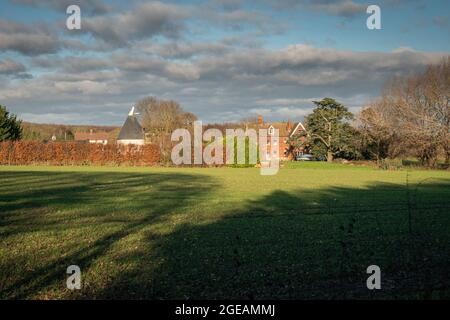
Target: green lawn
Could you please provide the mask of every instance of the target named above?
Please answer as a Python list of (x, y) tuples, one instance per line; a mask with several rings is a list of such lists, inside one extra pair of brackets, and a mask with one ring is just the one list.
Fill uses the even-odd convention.
[[(331, 299), (362, 298), (450, 298), (450, 171), (386, 171), (369, 168), (319, 163), (288, 164), (275, 176), (261, 176), (258, 169), (209, 168), (116, 168), (66, 167), (0, 167), (0, 299), (20, 298), (56, 299), (79, 298), (119, 298), (194, 299), (198, 298), (301, 299), (320, 298)], [(366, 288), (366, 268), (373, 264), (379, 265), (382, 272), (382, 290), (370, 291)], [(65, 288), (68, 265), (79, 265), (82, 273), (82, 290), (72, 291)]]

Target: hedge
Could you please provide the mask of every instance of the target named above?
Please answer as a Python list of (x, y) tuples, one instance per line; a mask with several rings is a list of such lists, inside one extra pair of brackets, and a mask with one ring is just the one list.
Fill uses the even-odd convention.
[(52, 142), (46, 143), (31, 141), (6, 141), (0, 143), (0, 165), (101, 165), (126, 165), (137, 166), (152, 165), (160, 162), (160, 152), (158, 146), (151, 144), (140, 146), (128, 145), (130, 146), (119, 146), (114, 144), (108, 145), (73, 142)]

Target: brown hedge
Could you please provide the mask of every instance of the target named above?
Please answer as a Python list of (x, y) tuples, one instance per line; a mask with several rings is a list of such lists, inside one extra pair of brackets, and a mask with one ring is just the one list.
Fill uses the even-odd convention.
[(142, 146), (119, 146), (114, 144), (108, 145), (94, 144), (74, 142), (52, 142), (46, 143), (31, 141), (8, 141), (4, 142), (0, 142), (0, 165), (32, 165), (36, 164), (55, 165), (128, 165), (135, 166), (152, 165), (160, 162), (160, 152), (158, 146), (150, 144)]

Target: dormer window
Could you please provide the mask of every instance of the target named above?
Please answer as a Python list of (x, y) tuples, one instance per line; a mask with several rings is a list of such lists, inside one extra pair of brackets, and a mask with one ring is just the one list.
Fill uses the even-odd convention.
[(274, 134), (274, 130), (275, 130), (273, 126), (270, 126), (268, 130), (268, 134), (271, 136), (275, 135)]

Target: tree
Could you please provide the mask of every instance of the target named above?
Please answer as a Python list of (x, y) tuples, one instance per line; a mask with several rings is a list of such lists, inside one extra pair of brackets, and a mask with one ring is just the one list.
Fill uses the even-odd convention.
[(395, 142), (398, 141), (396, 137), (396, 131), (391, 129), (394, 121), (395, 121), (390, 113), (388, 104), (386, 103), (385, 99), (379, 99), (363, 109), (358, 115), (359, 127), (361, 139), (360, 142), (360, 150), (364, 157), (368, 159), (376, 159), (378, 163), (394, 153), (393, 147)]
[(22, 134), (21, 121), (17, 120), (16, 116), (9, 113), (6, 109), (6, 107), (0, 105), (0, 141), (11, 140), (17, 140), (21, 139)]
[(387, 82), (386, 87), (380, 99), (375, 103), (363, 110), (359, 117), (363, 124), (363, 131), (372, 143), (378, 144), (378, 152), (380, 156), (387, 151), (390, 156), (416, 156), (424, 164), (431, 166), (435, 165), (440, 154), (444, 155), (446, 162), (450, 163), (450, 152), (449, 148), (450, 134), (450, 55), (439, 64), (429, 66), (424, 72), (406, 77), (398, 77)]
[(295, 157), (299, 152), (308, 153), (310, 152), (310, 148), (308, 140), (308, 136), (306, 132), (304, 131), (299, 131), (299, 132), (289, 137), (288, 138), (286, 142), (288, 146), (287, 155), (290, 155), (295, 158)]
[(325, 98), (320, 101), (312, 101), (316, 106), (312, 113), (306, 117), (307, 137), (304, 143), (310, 145), (313, 154), (322, 156), (326, 156), (328, 162), (333, 161), (334, 157), (347, 157), (356, 151), (352, 141), (355, 134), (355, 129), (351, 127), (349, 121), (353, 119), (353, 114), (344, 106), (332, 98)]
[(178, 102), (174, 101), (159, 100), (153, 97), (146, 97), (138, 102), (136, 106), (137, 111), (141, 113), (142, 122), (146, 135), (151, 142), (160, 145), (162, 158), (167, 160), (170, 156), (172, 144), (170, 136), (174, 130), (180, 128), (184, 128), (189, 129), (193, 127), (193, 122), (197, 120), (197, 117), (193, 114), (189, 112), (185, 112)]

